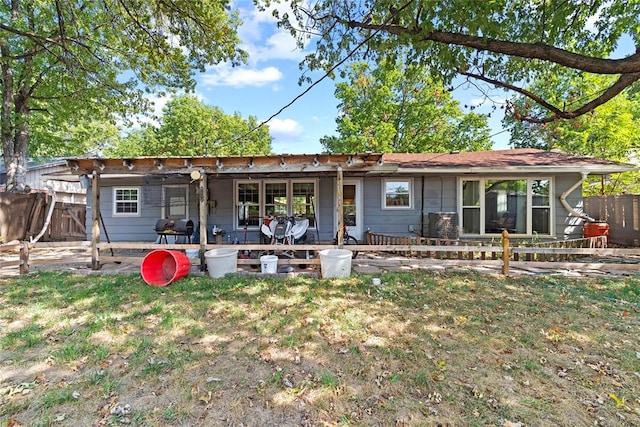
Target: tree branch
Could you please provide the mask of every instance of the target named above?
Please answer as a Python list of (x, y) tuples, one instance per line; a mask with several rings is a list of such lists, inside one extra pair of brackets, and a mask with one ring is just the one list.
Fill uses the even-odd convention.
[(552, 113), (550, 116), (540, 117), (518, 114), (518, 119), (527, 122), (540, 124), (549, 123), (561, 119), (570, 119), (578, 117), (592, 111), (599, 106), (604, 104), (619, 94), (625, 89), (640, 79), (640, 73), (624, 74), (598, 97), (583, 105), (576, 109), (565, 111), (554, 106), (535, 94), (531, 92), (516, 86), (480, 75), (466, 72), (460, 74), (479, 80), (519, 93), (535, 102), (545, 109)]
[(399, 25), (390, 25), (370, 24), (352, 20), (344, 22), (349, 28), (376, 29), (395, 35), (408, 35), (423, 41), (432, 41), (437, 43), (468, 47), (481, 51), (485, 51), (517, 57), (531, 59), (538, 59), (555, 63), (559, 65), (587, 72), (599, 74), (627, 74), (640, 72), (640, 50), (633, 54), (621, 59), (611, 59), (592, 57), (575, 53), (542, 43), (523, 43), (499, 40), (443, 31), (434, 31), (424, 34), (422, 29), (418, 27), (410, 29)]
[(481, 80), (490, 84), (510, 90), (521, 94), (526, 97), (531, 99), (537, 103), (544, 108), (556, 114), (561, 114), (564, 112), (558, 108), (547, 102), (542, 98), (531, 92), (525, 89), (481, 75), (471, 73), (467, 72), (462, 72), (461, 74), (468, 77), (476, 79)]

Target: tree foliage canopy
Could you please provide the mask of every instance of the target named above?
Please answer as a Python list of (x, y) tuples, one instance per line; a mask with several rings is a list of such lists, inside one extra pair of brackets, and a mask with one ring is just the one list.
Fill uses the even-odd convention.
[(101, 123), (145, 110), (146, 104), (143, 94), (159, 90), (179, 88), (187, 91), (194, 87), (193, 72), (226, 59), (238, 64), (246, 55), (237, 48), (239, 41), (236, 32), (239, 21), (225, 1), (209, 0), (195, 2), (188, 0), (83, 0), (71, 1), (49, 0), (1, 0), (0, 5), (0, 79), (2, 86), (2, 108), (1, 117), (3, 152), (8, 174), (8, 190), (25, 191), (26, 163), (30, 134), (34, 135), (32, 152), (47, 151), (45, 145), (54, 144), (62, 148), (75, 146), (74, 130), (65, 129), (63, 124), (71, 123), (70, 128), (94, 119)]
[(262, 155), (270, 154), (272, 139), (266, 126), (256, 129), (258, 123), (256, 117), (242, 118), (239, 113), (228, 115), (218, 108), (205, 105), (193, 95), (183, 95), (170, 100), (163, 110), (160, 126), (156, 128), (149, 126), (133, 132), (117, 144), (107, 149), (106, 153), (110, 156), (130, 157), (143, 156), (192, 156), (215, 155), (245, 155), (249, 154)]
[[(548, 150), (557, 149), (571, 154), (584, 155), (616, 161), (628, 162), (640, 154), (640, 93), (625, 91), (612, 100), (577, 118), (560, 120), (549, 123), (537, 123), (523, 122), (512, 116), (507, 116), (503, 122), (511, 131), (510, 144), (515, 148), (531, 147)], [(571, 78), (550, 73), (543, 79), (532, 83), (532, 90), (541, 92), (550, 100), (563, 99), (578, 100), (610, 84), (612, 77), (608, 76), (584, 75)], [(587, 194), (614, 194), (624, 192), (635, 193), (640, 192), (640, 174), (636, 172), (628, 172), (606, 182), (598, 178), (593, 178), (585, 188)], [(542, 107), (530, 104), (527, 98), (521, 97), (513, 101), (514, 111), (531, 110), (534, 114)]]
[(336, 119), (339, 137), (325, 137), (321, 139), (323, 146), (330, 152), (434, 152), (456, 150), (477, 150), (490, 149), (489, 130), (486, 116), (474, 113), (464, 114), (446, 89), (435, 81), (418, 65), (398, 65), (389, 61), (372, 68), (367, 62), (358, 62), (351, 65), (345, 73), (346, 80), (337, 84), (336, 96), (340, 101), (341, 115)]
[[(300, 0), (292, 0), (292, 13), (275, 13), (285, 27), (298, 36), (302, 44), (313, 38), (317, 43), (315, 51), (306, 57), (305, 64), (312, 69), (330, 70), (347, 57), (377, 61), (385, 57), (398, 55), (409, 49), (409, 61), (422, 64), (447, 83), (459, 74), (471, 80), (484, 82), (522, 94), (542, 107), (537, 113), (521, 111), (518, 119), (538, 122), (545, 122), (580, 116), (607, 102), (640, 79), (640, 49), (622, 58), (611, 59), (610, 55), (625, 36), (632, 37), (636, 45), (640, 47), (640, 32), (638, 28), (640, 2), (624, 0), (572, 0), (556, 1), (506, 0), (477, 1), (461, 0), (412, 0), (401, 2), (393, 0), (332, 0), (310, 3)], [(544, 74), (552, 66), (557, 73), (589, 73), (615, 76), (609, 85), (578, 104), (566, 102), (554, 103), (542, 94), (526, 90), (523, 86)]]

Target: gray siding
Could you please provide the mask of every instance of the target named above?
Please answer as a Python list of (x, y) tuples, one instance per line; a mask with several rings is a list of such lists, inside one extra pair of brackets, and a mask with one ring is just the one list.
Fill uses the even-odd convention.
[[(582, 237), (582, 226), (584, 222), (582, 219), (570, 215), (560, 202), (560, 197), (564, 191), (568, 190), (577, 182), (581, 179), (581, 174), (564, 174), (556, 176), (555, 181), (554, 206), (555, 210), (555, 226), (556, 238), (560, 240), (573, 239)], [(582, 187), (580, 186), (565, 198), (567, 203), (577, 211), (582, 213), (583, 207)]]
[[(154, 227), (162, 212), (161, 197), (163, 184), (189, 184), (189, 217), (197, 226), (199, 218), (198, 209), (197, 183), (189, 183), (188, 178), (173, 178), (169, 181), (147, 179), (140, 177), (131, 177), (115, 180), (101, 180), (101, 210), (110, 241), (131, 241), (154, 242), (157, 238)], [(413, 207), (409, 209), (382, 209), (382, 186), (384, 181), (383, 177), (367, 177), (362, 180), (363, 204), (362, 230), (394, 235), (411, 235), (415, 233), (428, 236), (428, 213), (443, 212), (457, 212), (457, 177), (453, 175), (446, 176), (418, 175), (413, 177)], [(232, 239), (237, 237), (241, 243), (246, 239), (244, 229), (233, 229), (235, 203), (233, 179), (210, 176), (208, 183), (209, 200), (216, 200), (216, 205), (209, 207), (207, 228), (210, 242), (214, 241), (211, 231), (213, 224), (225, 230)], [(331, 242), (336, 232), (336, 180), (333, 176), (318, 179), (316, 208), (317, 214), (318, 230), (310, 230), (320, 242)], [(559, 200), (560, 195), (581, 179), (580, 174), (557, 174), (554, 180), (553, 208), (556, 239), (581, 238), (583, 220), (569, 215)], [(134, 217), (113, 217), (113, 190), (114, 186), (138, 186), (142, 188), (141, 215)], [(567, 202), (578, 211), (582, 210), (581, 187), (567, 196)], [(91, 191), (88, 189), (87, 238), (91, 239)], [(253, 243), (259, 241), (259, 230), (249, 230), (246, 236), (247, 242)], [(409, 232), (409, 226), (413, 227), (414, 233)], [(107, 240), (102, 232), (102, 242)], [(403, 176), (394, 174), (394, 178)]]

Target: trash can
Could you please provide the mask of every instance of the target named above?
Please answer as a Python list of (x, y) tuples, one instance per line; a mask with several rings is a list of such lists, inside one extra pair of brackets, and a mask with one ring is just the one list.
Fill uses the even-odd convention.
[(264, 255), (260, 257), (261, 267), (261, 272), (264, 274), (277, 274), (277, 267), (278, 257), (274, 255)]
[(209, 275), (212, 278), (219, 278), (224, 276), (229, 273), (237, 273), (237, 263), (238, 249), (220, 248), (207, 251), (204, 255)]
[(187, 256), (180, 251), (159, 249), (161, 250), (155, 250), (146, 255), (141, 264), (141, 272), (143, 279), (147, 284), (155, 286), (165, 286), (187, 275), (190, 269), (190, 262)]
[(351, 273), (351, 269), (352, 251), (343, 249), (326, 249), (319, 252), (321, 261), (321, 273), (323, 278), (340, 278), (349, 277)]

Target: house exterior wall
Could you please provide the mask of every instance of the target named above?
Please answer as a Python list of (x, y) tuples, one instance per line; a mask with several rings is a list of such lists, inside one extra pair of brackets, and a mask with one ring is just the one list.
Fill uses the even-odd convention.
[[(197, 226), (199, 217), (198, 210), (198, 183), (190, 183), (188, 177), (173, 178), (167, 181), (160, 178), (129, 177), (125, 178), (101, 180), (101, 211), (110, 241), (131, 241), (154, 242), (158, 237), (154, 229), (156, 221), (162, 217), (162, 205), (161, 198), (163, 185), (189, 185), (189, 203), (188, 216)], [(429, 213), (451, 212), (458, 213), (457, 201), (458, 175), (408, 175), (394, 174), (393, 178), (411, 178), (413, 183), (412, 194), (414, 203), (410, 209), (383, 209), (383, 193), (384, 177), (377, 176), (362, 178), (362, 229), (378, 233), (397, 235), (429, 235)], [(210, 243), (215, 241), (211, 231), (213, 225), (225, 230), (232, 240), (236, 238), (241, 242), (245, 241), (245, 230), (233, 228), (235, 204), (233, 178), (208, 177), (208, 199), (216, 202), (209, 205), (207, 229)], [(310, 230), (320, 242), (329, 242), (333, 240), (336, 230), (336, 177), (322, 177), (318, 179), (316, 206), (318, 229)], [(554, 191), (552, 199), (555, 239), (578, 238), (582, 236), (582, 219), (570, 216), (559, 200), (560, 195), (581, 179), (580, 174), (556, 174), (554, 178)], [(141, 188), (141, 203), (140, 216), (113, 216), (113, 186), (122, 187), (133, 186)], [(581, 186), (566, 197), (569, 205), (580, 211), (582, 207)], [(91, 239), (91, 188), (87, 192), (88, 207), (87, 212), (87, 239)], [(249, 230), (246, 234), (246, 241), (253, 243), (259, 241), (259, 230)], [(103, 231), (102, 240), (106, 240)]]

